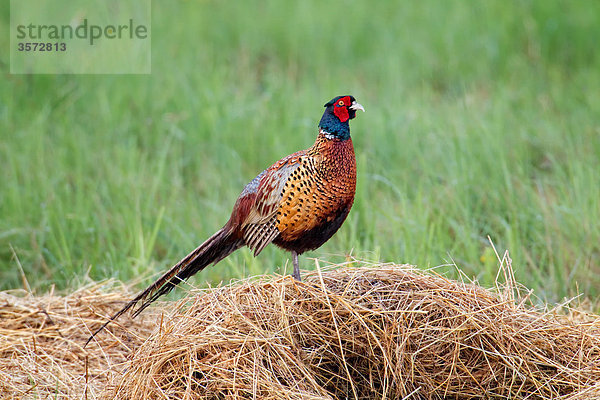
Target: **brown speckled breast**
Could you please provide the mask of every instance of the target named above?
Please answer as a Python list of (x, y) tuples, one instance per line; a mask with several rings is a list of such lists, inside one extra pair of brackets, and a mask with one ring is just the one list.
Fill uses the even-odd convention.
[(322, 132), (312, 147), (300, 158), (298, 167), (292, 172), (284, 185), (280, 206), (276, 216), (276, 226), (280, 234), (272, 241), (280, 247), (300, 253), (317, 248), (327, 241), (339, 228), (348, 214), (353, 203), (356, 185), (356, 164), (352, 140), (329, 139)]

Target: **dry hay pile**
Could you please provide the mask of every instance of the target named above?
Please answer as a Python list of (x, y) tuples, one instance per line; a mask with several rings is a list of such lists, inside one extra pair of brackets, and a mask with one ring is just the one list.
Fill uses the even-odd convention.
[(475, 285), (449, 280), (430, 272), (422, 272), (407, 266), (362, 264), (361, 268), (338, 268), (307, 274), (301, 284), (288, 277), (264, 277), (246, 280), (226, 287), (197, 291), (196, 296), (169, 306), (170, 316), (157, 318), (147, 312), (138, 320), (123, 318), (98, 336), (86, 349), (81, 348), (89, 334), (131, 297), (124, 287), (109, 283), (87, 287), (65, 297), (50, 294), (39, 297), (17, 293), (0, 293), (0, 399), (218, 399), (241, 398), (272, 399), (395, 399), (490, 398), (577, 399), (600, 398), (600, 319), (593, 315), (560, 313), (533, 309), (518, 293), (511, 278), (505, 287), (490, 291)]
[[(94, 399), (99, 397), (114, 370), (119, 372), (132, 348), (138, 347), (156, 326), (155, 318), (146, 318), (134, 321), (125, 318), (122, 322), (127, 324), (140, 338), (114, 326), (108, 329), (115, 334), (106, 334), (99, 338), (99, 343), (92, 344), (86, 349), (82, 348), (90, 333), (88, 326), (96, 326), (105, 320), (105, 315), (115, 313), (130, 296), (124, 286), (117, 286), (110, 282), (103, 285), (95, 285), (83, 288), (65, 297), (49, 294), (39, 297), (28, 294), (23, 291), (0, 292), (0, 399)], [(113, 293), (105, 293), (110, 288)]]
[(528, 306), (510, 279), (505, 287), (490, 291), (473, 284), (459, 282), (404, 266), (366, 265), (360, 268), (339, 268), (307, 274), (301, 284), (288, 277), (267, 277), (244, 281), (230, 286), (200, 291), (190, 303), (180, 302), (174, 311), (133, 355), (122, 375), (114, 375), (105, 395), (107, 399), (398, 399), (485, 399), (489, 398), (568, 399), (600, 398), (600, 321), (599, 317), (569, 318)]

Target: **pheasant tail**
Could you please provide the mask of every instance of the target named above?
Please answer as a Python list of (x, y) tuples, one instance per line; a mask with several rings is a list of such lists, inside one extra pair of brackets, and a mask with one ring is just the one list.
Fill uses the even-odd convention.
[(225, 226), (190, 253), (159, 278), (146, 289), (138, 295), (93, 333), (87, 341), (86, 345), (101, 331), (110, 323), (141, 302), (142, 303), (132, 316), (135, 317), (162, 295), (166, 294), (181, 282), (200, 271), (209, 265), (216, 263), (224, 258), (242, 246), (243, 242), (238, 239), (233, 237), (230, 229)]

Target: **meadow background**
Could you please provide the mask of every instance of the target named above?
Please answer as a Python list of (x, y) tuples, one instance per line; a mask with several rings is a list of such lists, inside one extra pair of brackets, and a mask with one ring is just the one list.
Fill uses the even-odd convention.
[[(22, 270), (33, 290), (72, 289), (87, 280), (113, 277), (126, 281), (159, 273), (174, 263), (224, 224), (240, 191), (257, 173), (281, 157), (312, 144), (324, 102), (339, 94), (353, 94), (366, 109), (351, 125), (358, 160), (358, 184), (355, 205), (345, 225), (331, 241), (301, 259), (301, 268), (313, 268), (312, 256), (337, 263), (349, 254), (364, 259), (410, 263), (426, 268), (455, 262), (466, 274), (489, 286), (496, 276), (497, 264), (486, 237), (490, 235), (500, 250), (509, 249), (518, 279), (547, 301), (556, 301), (580, 291), (595, 299), (600, 293), (600, 1), (307, 1), (272, 1), (154, 1), (152, 7), (152, 75), (9, 75), (8, 51), (0, 51), (0, 289), (23, 287)], [(215, 284), (252, 274), (283, 270), (289, 254), (270, 246), (256, 259), (244, 248), (192, 280), (196, 285)], [(0, 48), (8, 49), (8, 1), (0, 4)], [(441, 267), (439, 271), (457, 277), (455, 267)]]

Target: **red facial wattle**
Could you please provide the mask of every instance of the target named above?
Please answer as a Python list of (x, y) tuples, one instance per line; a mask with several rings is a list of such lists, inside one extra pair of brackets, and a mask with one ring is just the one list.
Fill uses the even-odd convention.
[(352, 102), (349, 96), (345, 96), (337, 101), (334, 105), (334, 113), (341, 122), (345, 122), (349, 120), (350, 116), (348, 111), (348, 107), (350, 106)]

